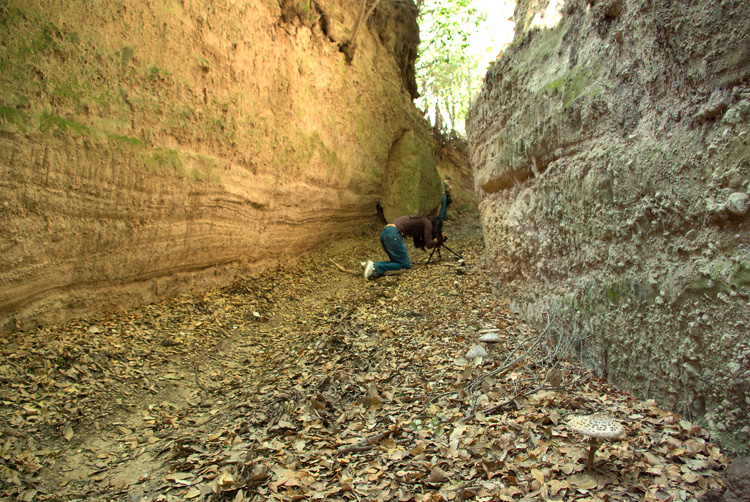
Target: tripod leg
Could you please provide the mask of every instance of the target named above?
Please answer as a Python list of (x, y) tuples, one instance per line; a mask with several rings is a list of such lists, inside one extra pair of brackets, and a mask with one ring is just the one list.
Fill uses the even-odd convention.
[(445, 247), (448, 251), (452, 253), (460, 259), (463, 259), (463, 257), (444, 244), (442, 244), (441, 247)]
[(429, 264), (437, 248), (435, 248), (431, 253), (426, 263), (425, 263), (426, 265)]

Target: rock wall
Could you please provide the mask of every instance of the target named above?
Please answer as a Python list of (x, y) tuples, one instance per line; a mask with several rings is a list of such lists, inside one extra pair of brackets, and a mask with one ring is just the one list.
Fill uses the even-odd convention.
[(516, 40), (487, 73), (484, 86), (467, 119), (467, 130), (489, 260), (519, 310), (546, 330), (550, 345), (567, 344), (600, 375), (645, 397), (652, 397), (710, 428), (731, 452), (746, 450), (750, 441), (750, 231), (748, 200), (750, 173), (750, 12), (742, 1), (569, 0), (557, 2), (525, 0), (516, 5)]
[[(341, 0), (176, 1), (156, 2), (10, 0), (0, 4), (0, 202), (0, 332), (28, 328), (105, 310), (122, 308), (225, 283), (329, 243), (333, 239), (379, 223), (378, 205), (388, 214), (399, 212), (429, 212), (439, 205), (439, 179), (431, 153), (429, 127), (411, 102), (416, 92), (413, 63), (419, 38), (413, 2), (382, 0), (350, 44), (358, 18), (358, 3)], [(392, 189), (406, 185), (417, 187), (395, 203)]]
[(433, 140), (436, 164), (441, 178), (451, 177), (451, 189), (453, 201), (447, 212), (447, 219), (450, 220), (461, 215), (470, 214), (477, 214), (477, 204), (476, 193), (474, 189), (474, 179), (468, 151), (468, 144), (464, 138), (454, 137), (449, 137), (433, 131)]

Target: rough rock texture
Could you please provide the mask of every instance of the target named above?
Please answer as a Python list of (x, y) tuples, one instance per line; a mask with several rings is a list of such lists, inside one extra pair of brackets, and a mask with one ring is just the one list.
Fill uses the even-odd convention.
[(576, 338), (581, 358), (611, 381), (658, 400), (689, 417), (704, 421), (730, 451), (746, 450), (750, 441), (750, 254), (748, 198), (750, 173), (750, 12), (744, 2), (734, 1), (569, 0), (565, 2), (518, 2), (516, 40), (485, 76), (485, 85), (466, 122), (489, 259), (521, 311), (558, 337)]
[(474, 179), (468, 152), (468, 145), (464, 139), (455, 137), (447, 138), (440, 134), (433, 133), (435, 158), (438, 171), (443, 179), (447, 176), (451, 177), (451, 187), (453, 202), (449, 207), (447, 216), (450, 220), (456, 213), (463, 214), (472, 213), (476, 214), (477, 210), (476, 193), (474, 189)]
[(741, 457), (732, 461), (725, 474), (725, 490), (708, 490), (699, 500), (699, 502), (746, 502), (750, 501), (750, 457)]
[[(378, 205), (387, 213), (434, 211), (439, 203), (439, 179), (431, 153), (429, 127), (411, 103), (415, 92), (413, 61), (419, 39), (413, 2), (383, 0), (359, 31), (350, 63), (343, 51), (354, 30), (359, 4), (342, 0), (275, 0), (210, 2), (67, 2), (10, 0), (0, 5), (0, 295), (0, 332), (110, 309), (116, 309), (219, 284), (314, 249), (378, 221)], [(417, 185), (408, 197), (395, 198), (391, 190)]]

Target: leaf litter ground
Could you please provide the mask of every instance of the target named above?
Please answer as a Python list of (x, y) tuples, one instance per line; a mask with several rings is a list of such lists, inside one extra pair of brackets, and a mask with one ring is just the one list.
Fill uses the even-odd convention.
[[(481, 230), (475, 217), (447, 222), (450, 249), (431, 256), (409, 247), (414, 266), (409, 273), (365, 281), (359, 273), (360, 260), (384, 258), (375, 229), (277, 269), (218, 290), (6, 337), (2, 342), (5, 358), (0, 366), (1, 500), (183, 501), (318, 500), (419, 501), (611, 500), (696, 501), (706, 490), (720, 488), (727, 459), (704, 431), (652, 401), (641, 401), (599, 379), (578, 364), (572, 349), (576, 339), (530, 328), (509, 311), (484, 266)], [(567, 417), (594, 413), (612, 416), (624, 426), (625, 435), (599, 445), (590, 474), (587, 469), (588, 442), (565, 426)], [(479, 342), (486, 334), (498, 341)]]

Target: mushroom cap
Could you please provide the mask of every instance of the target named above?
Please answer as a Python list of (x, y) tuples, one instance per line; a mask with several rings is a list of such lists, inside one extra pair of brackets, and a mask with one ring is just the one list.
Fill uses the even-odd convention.
[(482, 335), (479, 339), (482, 342), (486, 342), (491, 343), (498, 342), (500, 341), (500, 337), (497, 333), (491, 332), (493, 333), (487, 333)]
[(469, 359), (475, 359), (481, 357), (487, 357), (488, 355), (487, 351), (480, 345), (475, 345), (467, 352), (466, 357)]
[(624, 432), (622, 425), (616, 420), (610, 417), (598, 415), (591, 415), (589, 416), (574, 416), (568, 419), (567, 424), (568, 428), (574, 432), (580, 433), (590, 437), (608, 439), (616, 438)]

